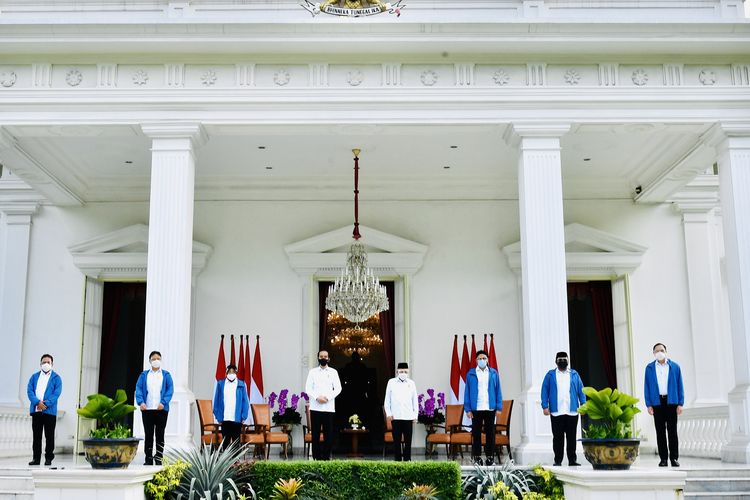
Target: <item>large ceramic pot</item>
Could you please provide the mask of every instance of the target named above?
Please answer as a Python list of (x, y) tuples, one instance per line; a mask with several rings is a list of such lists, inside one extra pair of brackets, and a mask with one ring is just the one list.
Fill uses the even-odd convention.
[(585, 457), (592, 465), (594, 469), (601, 470), (627, 470), (634, 462), (638, 455), (640, 439), (597, 439), (583, 438), (582, 443)]
[(123, 469), (128, 467), (135, 457), (140, 439), (141, 438), (129, 438), (112, 439), (94, 438), (90, 438), (82, 440), (86, 459), (94, 469), (109, 469), (118, 468)]

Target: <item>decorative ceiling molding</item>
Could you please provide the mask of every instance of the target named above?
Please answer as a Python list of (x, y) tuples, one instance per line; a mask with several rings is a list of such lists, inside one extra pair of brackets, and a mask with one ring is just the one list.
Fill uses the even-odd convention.
[[(339, 229), (321, 234), (287, 245), (284, 249), (289, 259), (290, 265), (300, 276), (336, 277), (344, 267), (347, 254), (338, 250), (348, 247), (352, 242), (352, 226), (348, 225)], [(368, 249), (368, 266), (379, 276), (391, 276), (395, 274), (399, 276), (415, 274), (422, 266), (428, 247), (422, 244), (412, 241), (362, 225), (360, 225), (361, 241)]]
[[(573, 277), (598, 276), (609, 276), (614, 277), (633, 272), (641, 263), (643, 255), (648, 248), (614, 235), (579, 223), (573, 223), (565, 226), (566, 266), (567, 275)], [(502, 247), (510, 268), (517, 273), (521, 273), (521, 241)]]
[[(143, 224), (137, 224), (100, 235), (73, 245), (68, 248), (73, 258), (74, 264), (87, 276), (97, 279), (146, 279), (147, 273), (148, 225)], [(193, 249), (192, 270), (193, 280), (204, 268), (212, 252), (212, 247), (203, 243), (193, 241)]]

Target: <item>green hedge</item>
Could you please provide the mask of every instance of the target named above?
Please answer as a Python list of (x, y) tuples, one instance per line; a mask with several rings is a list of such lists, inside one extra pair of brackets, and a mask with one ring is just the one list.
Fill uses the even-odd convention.
[[(392, 500), (402, 494), (404, 489), (414, 483), (435, 486), (439, 491), (439, 497), (443, 500), (461, 500), (461, 474), (459, 466), (454, 462), (403, 462), (337, 460), (333, 461), (293, 461), (281, 462), (259, 461), (253, 467), (251, 484), (261, 500), (268, 499), (277, 480), (295, 477), (301, 477), (305, 482), (303, 489), (313, 490), (330, 499)], [(322, 477), (324, 482), (309, 479), (305, 480), (309, 473), (317, 474)]]

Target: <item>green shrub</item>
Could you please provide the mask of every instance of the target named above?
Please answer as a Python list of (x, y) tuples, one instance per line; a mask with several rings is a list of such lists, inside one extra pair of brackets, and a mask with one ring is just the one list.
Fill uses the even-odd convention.
[(163, 500), (169, 497), (172, 492), (179, 486), (183, 473), (190, 465), (186, 462), (179, 460), (173, 463), (169, 463), (169, 459), (165, 459), (164, 467), (154, 475), (153, 479), (144, 484), (144, 491), (148, 500)]
[(404, 490), (416, 483), (434, 486), (439, 491), (441, 500), (458, 500), (462, 499), (460, 468), (455, 462), (411, 462), (405, 463), (344, 460), (315, 462), (305, 461), (273, 462), (265, 461), (258, 462), (253, 466), (252, 485), (261, 500), (267, 500), (273, 493), (275, 484), (280, 478), (301, 477), (305, 482), (305, 488), (309, 488), (311, 493), (315, 493), (332, 500), (391, 500), (403, 494)]
[(552, 500), (564, 500), (564, 488), (563, 484), (551, 471), (544, 469), (541, 465), (537, 465), (533, 469), (534, 478), (540, 494), (545, 498)]

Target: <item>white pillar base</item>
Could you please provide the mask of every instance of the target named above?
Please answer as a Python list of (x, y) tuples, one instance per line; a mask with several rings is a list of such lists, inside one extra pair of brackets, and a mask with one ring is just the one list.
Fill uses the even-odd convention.
[(750, 415), (747, 414), (750, 410), (750, 384), (737, 387), (730, 392), (728, 397), (729, 401), (729, 421), (733, 428), (730, 429), (730, 442), (723, 447), (721, 452), (722, 462), (742, 463), (746, 464), (750, 463), (750, 428), (734, 427), (741, 423), (750, 421)]
[(155, 473), (159, 471), (159, 467), (140, 468), (135, 467), (121, 470), (95, 470), (88, 468), (64, 469), (57, 470), (49, 469), (33, 469), (32, 474), (34, 485), (34, 500), (93, 500), (105, 498), (109, 500), (144, 500), (145, 496), (143, 483), (152, 479)]
[(523, 393), (516, 399), (517, 411), (521, 412), (523, 420), (522, 440), (520, 445), (513, 449), (513, 458), (515, 463), (522, 465), (545, 464), (552, 465), (554, 458), (552, 447), (552, 436), (549, 417), (543, 415), (540, 402), (541, 398), (541, 389), (537, 387)]
[(585, 467), (579, 468), (572, 468), (560, 467), (548, 468), (564, 485), (565, 500), (674, 500), (683, 497), (683, 492), (686, 482), (686, 473), (678, 471), (666, 471), (633, 467), (626, 471), (596, 471)]

